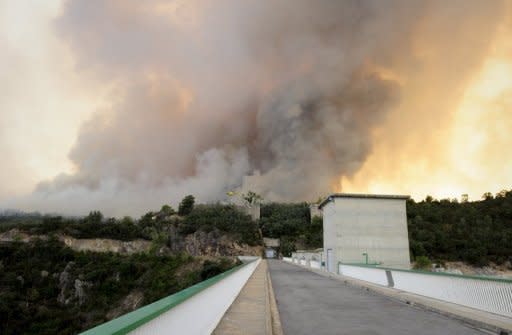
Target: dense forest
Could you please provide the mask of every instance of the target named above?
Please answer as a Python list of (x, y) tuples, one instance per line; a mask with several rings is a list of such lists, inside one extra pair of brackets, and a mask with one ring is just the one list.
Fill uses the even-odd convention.
[(260, 226), (264, 237), (281, 238), (281, 254), (289, 256), (291, 252), (299, 249), (314, 249), (323, 247), (323, 232), (322, 219), (318, 217), (314, 217), (311, 221), (309, 205), (306, 203), (288, 204), (280, 203), (269, 203), (261, 205), (261, 211)]
[(224, 258), (204, 261), (186, 254), (178, 254), (171, 256), (164, 256), (152, 254), (138, 254), (127, 256), (110, 253), (76, 252), (66, 247), (56, 239), (51, 238), (45, 241), (40, 239), (29, 243), (16, 242), (0, 243), (0, 334), (75, 334), (132, 310), (176, 292), (229, 269), (236, 264), (235, 260)]
[(486, 265), (490, 262), (501, 264), (508, 262), (509, 268), (512, 261), (512, 191), (503, 191), (494, 196), (489, 193), (484, 194), (482, 201), (467, 201), (459, 202), (455, 200), (435, 200), (431, 196), (420, 202), (407, 201), (408, 226), (411, 252), (411, 257), (426, 256), (433, 261), (463, 261), (478, 266)]
[[(159, 211), (147, 213), (137, 220), (127, 217), (120, 219), (103, 217), (102, 213), (94, 211), (85, 217), (66, 218), (59, 216), (8, 212), (0, 216), (0, 232), (14, 231), (32, 236), (31, 240), (16, 239), (0, 242), (0, 334), (75, 334), (183, 289), (225, 271), (239, 263), (237, 259), (202, 253), (206, 249), (216, 247), (221, 253), (227, 250), (219, 248), (220, 241), (227, 240), (228, 247), (234, 242), (247, 245), (261, 245), (261, 238), (257, 223), (233, 205), (195, 205), (193, 196), (187, 196), (181, 203), (177, 212), (171, 206), (165, 205)], [(78, 238), (104, 238), (126, 241), (140, 239), (151, 241), (150, 251), (127, 255), (106, 252), (77, 252), (65, 246), (58, 238), (63, 235)], [(192, 245), (204, 244), (204, 249), (195, 249), (196, 257), (186, 252), (186, 240), (192, 236)]]

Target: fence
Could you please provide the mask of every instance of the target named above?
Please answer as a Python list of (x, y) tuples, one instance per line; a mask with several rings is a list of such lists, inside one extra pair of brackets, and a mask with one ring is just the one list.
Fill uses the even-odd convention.
[(232, 303), (260, 262), (260, 258), (249, 263), (243, 264), (214, 277), (167, 297), (82, 333), (81, 335), (132, 334), (209, 334), (214, 331), (221, 318)]
[(377, 284), (395, 288), (404, 291), (481, 310), (505, 316), (512, 317), (512, 280), (477, 276), (470, 276), (431, 272), (384, 268), (372, 266), (347, 264), (340, 263), (338, 269), (340, 274)]
[[(512, 318), (512, 280), (479, 276), (471, 276), (432, 272), (387, 268), (362, 264), (350, 264), (338, 263), (338, 273), (342, 275), (420, 295), (485, 311)], [(286, 258), (285, 261), (291, 262), (317, 269), (322, 268), (318, 261), (305, 262), (294, 258)]]

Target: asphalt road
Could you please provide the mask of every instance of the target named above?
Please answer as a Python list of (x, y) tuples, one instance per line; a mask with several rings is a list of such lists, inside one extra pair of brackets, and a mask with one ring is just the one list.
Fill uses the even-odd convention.
[(484, 333), (469, 327), (456, 320), (401, 303), (378, 294), (359, 288), (347, 285), (338, 280), (325, 277), (291, 264), (276, 260), (270, 260), (269, 265), (272, 283), (274, 289), (284, 334), (295, 335), (352, 334), (350, 335), (369, 334), (395, 335), (406, 334), (422, 335), (433, 334), (467, 335)]

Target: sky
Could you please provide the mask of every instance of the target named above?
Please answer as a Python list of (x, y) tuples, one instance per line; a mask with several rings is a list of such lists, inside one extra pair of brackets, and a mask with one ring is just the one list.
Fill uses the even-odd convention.
[(430, 194), (436, 198), (458, 198), (467, 193), (472, 200), (479, 200), (483, 193), (512, 189), (512, 132), (512, 6), (510, 1), (333, 1), (280, 0), (276, 1), (194, 0), (188, 1), (0, 0), (0, 101), (0, 207), (79, 215), (97, 209), (109, 215), (138, 215), (167, 203), (175, 206), (184, 195), (193, 194), (202, 202), (223, 201), (228, 191), (253, 189), (269, 201), (312, 201), (333, 192), (408, 194), (419, 200)]

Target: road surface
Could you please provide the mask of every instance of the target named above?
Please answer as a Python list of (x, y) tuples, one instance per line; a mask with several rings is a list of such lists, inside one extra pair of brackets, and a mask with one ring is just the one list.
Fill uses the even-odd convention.
[(347, 285), (338, 280), (322, 276), (300, 267), (277, 260), (270, 260), (269, 265), (270, 271), (284, 334), (299, 335), (349, 334), (354, 335), (364, 334), (395, 335), (405, 334), (424, 335), (442, 334), (459, 335), (485, 334), (460, 322), (438, 314), (407, 305), (378, 294), (360, 288)]

